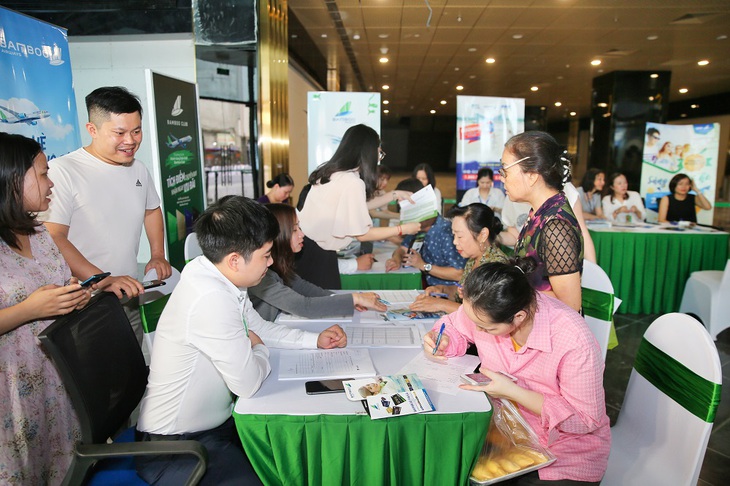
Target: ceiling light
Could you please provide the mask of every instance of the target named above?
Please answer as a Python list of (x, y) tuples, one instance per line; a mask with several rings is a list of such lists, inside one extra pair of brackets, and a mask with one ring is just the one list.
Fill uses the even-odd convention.
[(353, 39), (355, 40), (359, 40), (361, 38), (359, 34), (358, 35), (357, 33), (353, 35)]
[(720, 35), (716, 37), (716, 40), (726, 40), (728, 36), (726, 35)]
[(381, 54), (386, 55), (388, 52), (388, 47), (381, 47), (380, 50)]
[(538, 91), (539, 87), (538, 89), (538, 86), (533, 86), (529, 89), (534, 92)]
[(686, 88), (681, 88), (680, 90), (679, 88), (679, 93), (682, 94), (686, 94), (689, 90)]
[(546, 109), (546, 107), (544, 106), (542, 106), (540, 107), (541, 111), (545, 111)]
[(381, 57), (379, 60), (379, 62), (384, 64), (388, 62), (390, 60), (386, 57)]
[(445, 100), (441, 100), (440, 103), (442, 105), (446, 105), (447, 103), (447, 101)]
[(460, 91), (464, 89), (465, 88), (461, 85), (458, 85), (454, 88), (458, 91)]
[(597, 59), (595, 59), (591, 61), (591, 65), (596, 66), (600, 65), (601, 64), (601, 60)]
[(461, 69), (459, 67), (455, 67), (454, 70), (454, 71), (458, 71)]
[(385, 39), (389, 37), (389, 35), (387, 34), (380, 34), (379, 33), (378, 38), (383, 39)]
[(696, 63), (700, 66), (705, 66), (709, 64), (709, 60), (701, 60)]
[(470, 48), (468, 48), (468, 52), (476, 52), (477, 50), (476, 48), (472, 47)]
[(296, 34), (292, 34), (291, 37), (293, 39), (297, 39), (298, 37), (298, 35)]
[(684, 113), (680, 115), (682, 119), (683, 118), (686, 118), (687, 116), (687, 114), (684, 114)]
[(477, 76), (475, 75), (471, 75), (470, 74), (469, 79), (476, 79)]
[(387, 90), (389, 89), (389, 85), (385, 84), (387, 85), (383, 85), (382, 88), (383, 90)]
[(692, 104), (691, 107), (692, 109), (696, 109), (700, 107), (699, 106), (698, 104)]
[(389, 104), (389, 100), (383, 100), (382, 102), (384, 105), (388, 105)]
[(656, 40), (658, 39), (658, 35), (649, 35), (648, 37), (647, 35), (647, 40), (652, 41)]
[(608, 107), (608, 104), (604, 102), (602, 102), (597, 104), (598, 107), (604, 108)]
[(655, 97), (654, 99), (654, 96), (651, 96), (649, 97), (648, 98), (649, 101), (654, 101)]
[(388, 114), (389, 112), (390, 111), (386, 109), (384, 110), (383, 111), (384, 114)]
[(437, 111), (433, 109), (431, 110), (430, 111), (431, 114), (435, 114), (436, 112)]
[(326, 33), (322, 33), (324, 34), (321, 34), (321, 38), (326, 38), (328, 37)]
[(659, 77), (659, 75), (655, 73), (654, 73), (650, 75), (650, 78), (655, 79)]
[(563, 104), (559, 101), (558, 101), (553, 104), (557, 107), (563, 106), (561, 105)]
[(485, 62), (489, 64), (495, 63), (495, 59), (490, 57), (491, 58), (487, 58)]
[(444, 80), (442, 83), (446, 85), (447, 84), (449, 84), (449, 81), (448, 80)]
[(523, 38), (523, 34), (514, 34), (513, 36), (512, 34), (512, 38), (516, 40), (518, 40)]
[(568, 114), (570, 114), (570, 116), (575, 116), (578, 114), (574, 111), (572, 111)]

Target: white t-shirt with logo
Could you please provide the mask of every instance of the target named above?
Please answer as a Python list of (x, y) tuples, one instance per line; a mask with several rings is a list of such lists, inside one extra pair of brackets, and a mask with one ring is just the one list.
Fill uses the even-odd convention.
[(137, 276), (137, 254), (146, 211), (160, 207), (160, 200), (154, 187), (153, 181), (146, 167), (136, 159), (130, 164), (122, 166), (105, 163), (82, 148), (49, 162), (49, 176), (54, 184), (49, 209), (38, 216), (40, 220), (69, 226), (68, 240), (81, 252), (84, 257), (103, 271), (116, 275)]

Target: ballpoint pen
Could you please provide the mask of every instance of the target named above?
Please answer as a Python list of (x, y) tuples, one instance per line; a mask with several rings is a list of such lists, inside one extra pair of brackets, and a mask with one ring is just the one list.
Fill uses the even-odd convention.
[(439, 346), (445, 329), (445, 323), (442, 323), (441, 327), (436, 339), (434, 348), (433, 349), (432, 355), (436, 355)]

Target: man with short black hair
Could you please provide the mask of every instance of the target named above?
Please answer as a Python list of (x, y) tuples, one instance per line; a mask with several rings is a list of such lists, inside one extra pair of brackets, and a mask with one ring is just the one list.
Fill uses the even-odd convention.
[[(255, 394), (271, 370), (267, 345), (282, 348), (326, 348), (345, 347), (347, 339), (341, 327), (336, 324), (318, 334), (285, 327), (263, 320), (254, 309), (247, 294), (247, 288), (259, 284), (271, 263), (272, 242), (279, 232), (277, 220), (263, 205), (242, 196), (235, 196), (213, 205), (203, 212), (195, 224), (195, 231), (203, 254), (188, 263), (159, 320), (154, 341), (148, 386), (141, 404), (138, 429), (141, 440), (197, 440), (207, 447), (209, 459), (207, 472), (200, 484), (260, 484), (244, 452), (232, 418), (234, 396), (248, 398)], [(138, 472), (142, 478), (155, 484), (183, 485), (196, 461), (186, 455), (137, 458)]]
[(144, 290), (137, 278), (137, 255), (143, 226), (149, 240), (151, 258), (145, 268), (145, 273), (154, 268), (159, 279), (167, 279), (171, 274), (171, 266), (165, 258), (163, 224), (159, 198), (148, 170), (135, 156), (142, 140), (142, 108), (138, 98), (123, 87), (103, 87), (95, 90), (86, 97), (89, 122), (85, 125), (92, 139), (89, 145), (51, 161), (49, 167), (54, 186), (49, 208), (41, 217), (75, 276), (82, 280), (99, 273), (110, 272), (111, 276), (101, 281), (97, 287), (115, 293), (120, 299), (125, 295), (130, 298), (124, 307), (140, 343), (143, 335), (136, 296)]

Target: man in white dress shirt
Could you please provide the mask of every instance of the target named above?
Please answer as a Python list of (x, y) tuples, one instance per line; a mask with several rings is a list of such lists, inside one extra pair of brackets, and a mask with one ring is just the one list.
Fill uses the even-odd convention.
[[(195, 229), (203, 255), (188, 263), (159, 321), (154, 341), (147, 389), (143, 398), (137, 427), (139, 440), (198, 440), (208, 449), (208, 468), (201, 485), (261, 484), (243, 450), (231, 415), (235, 397), (247, 398), (253, 396), (271, 371), (267, 345), (285, 348), (332, 348), (346, 346), (346, 335), (337, 324), (318, 334), (285, 327), (263, 320), (255, 311), (247, 294), (247, 287), (259, 284), (271, 262), (272, 242), (279, 230), (277, 221), (265, 207), (247, 198), (235, 196), (213, 205), (196, 220)], [(184, 484), (196, 461), (188, 456), (153, 456), (137, 460), (137, 470), (142, 478), (153, 484)]]

